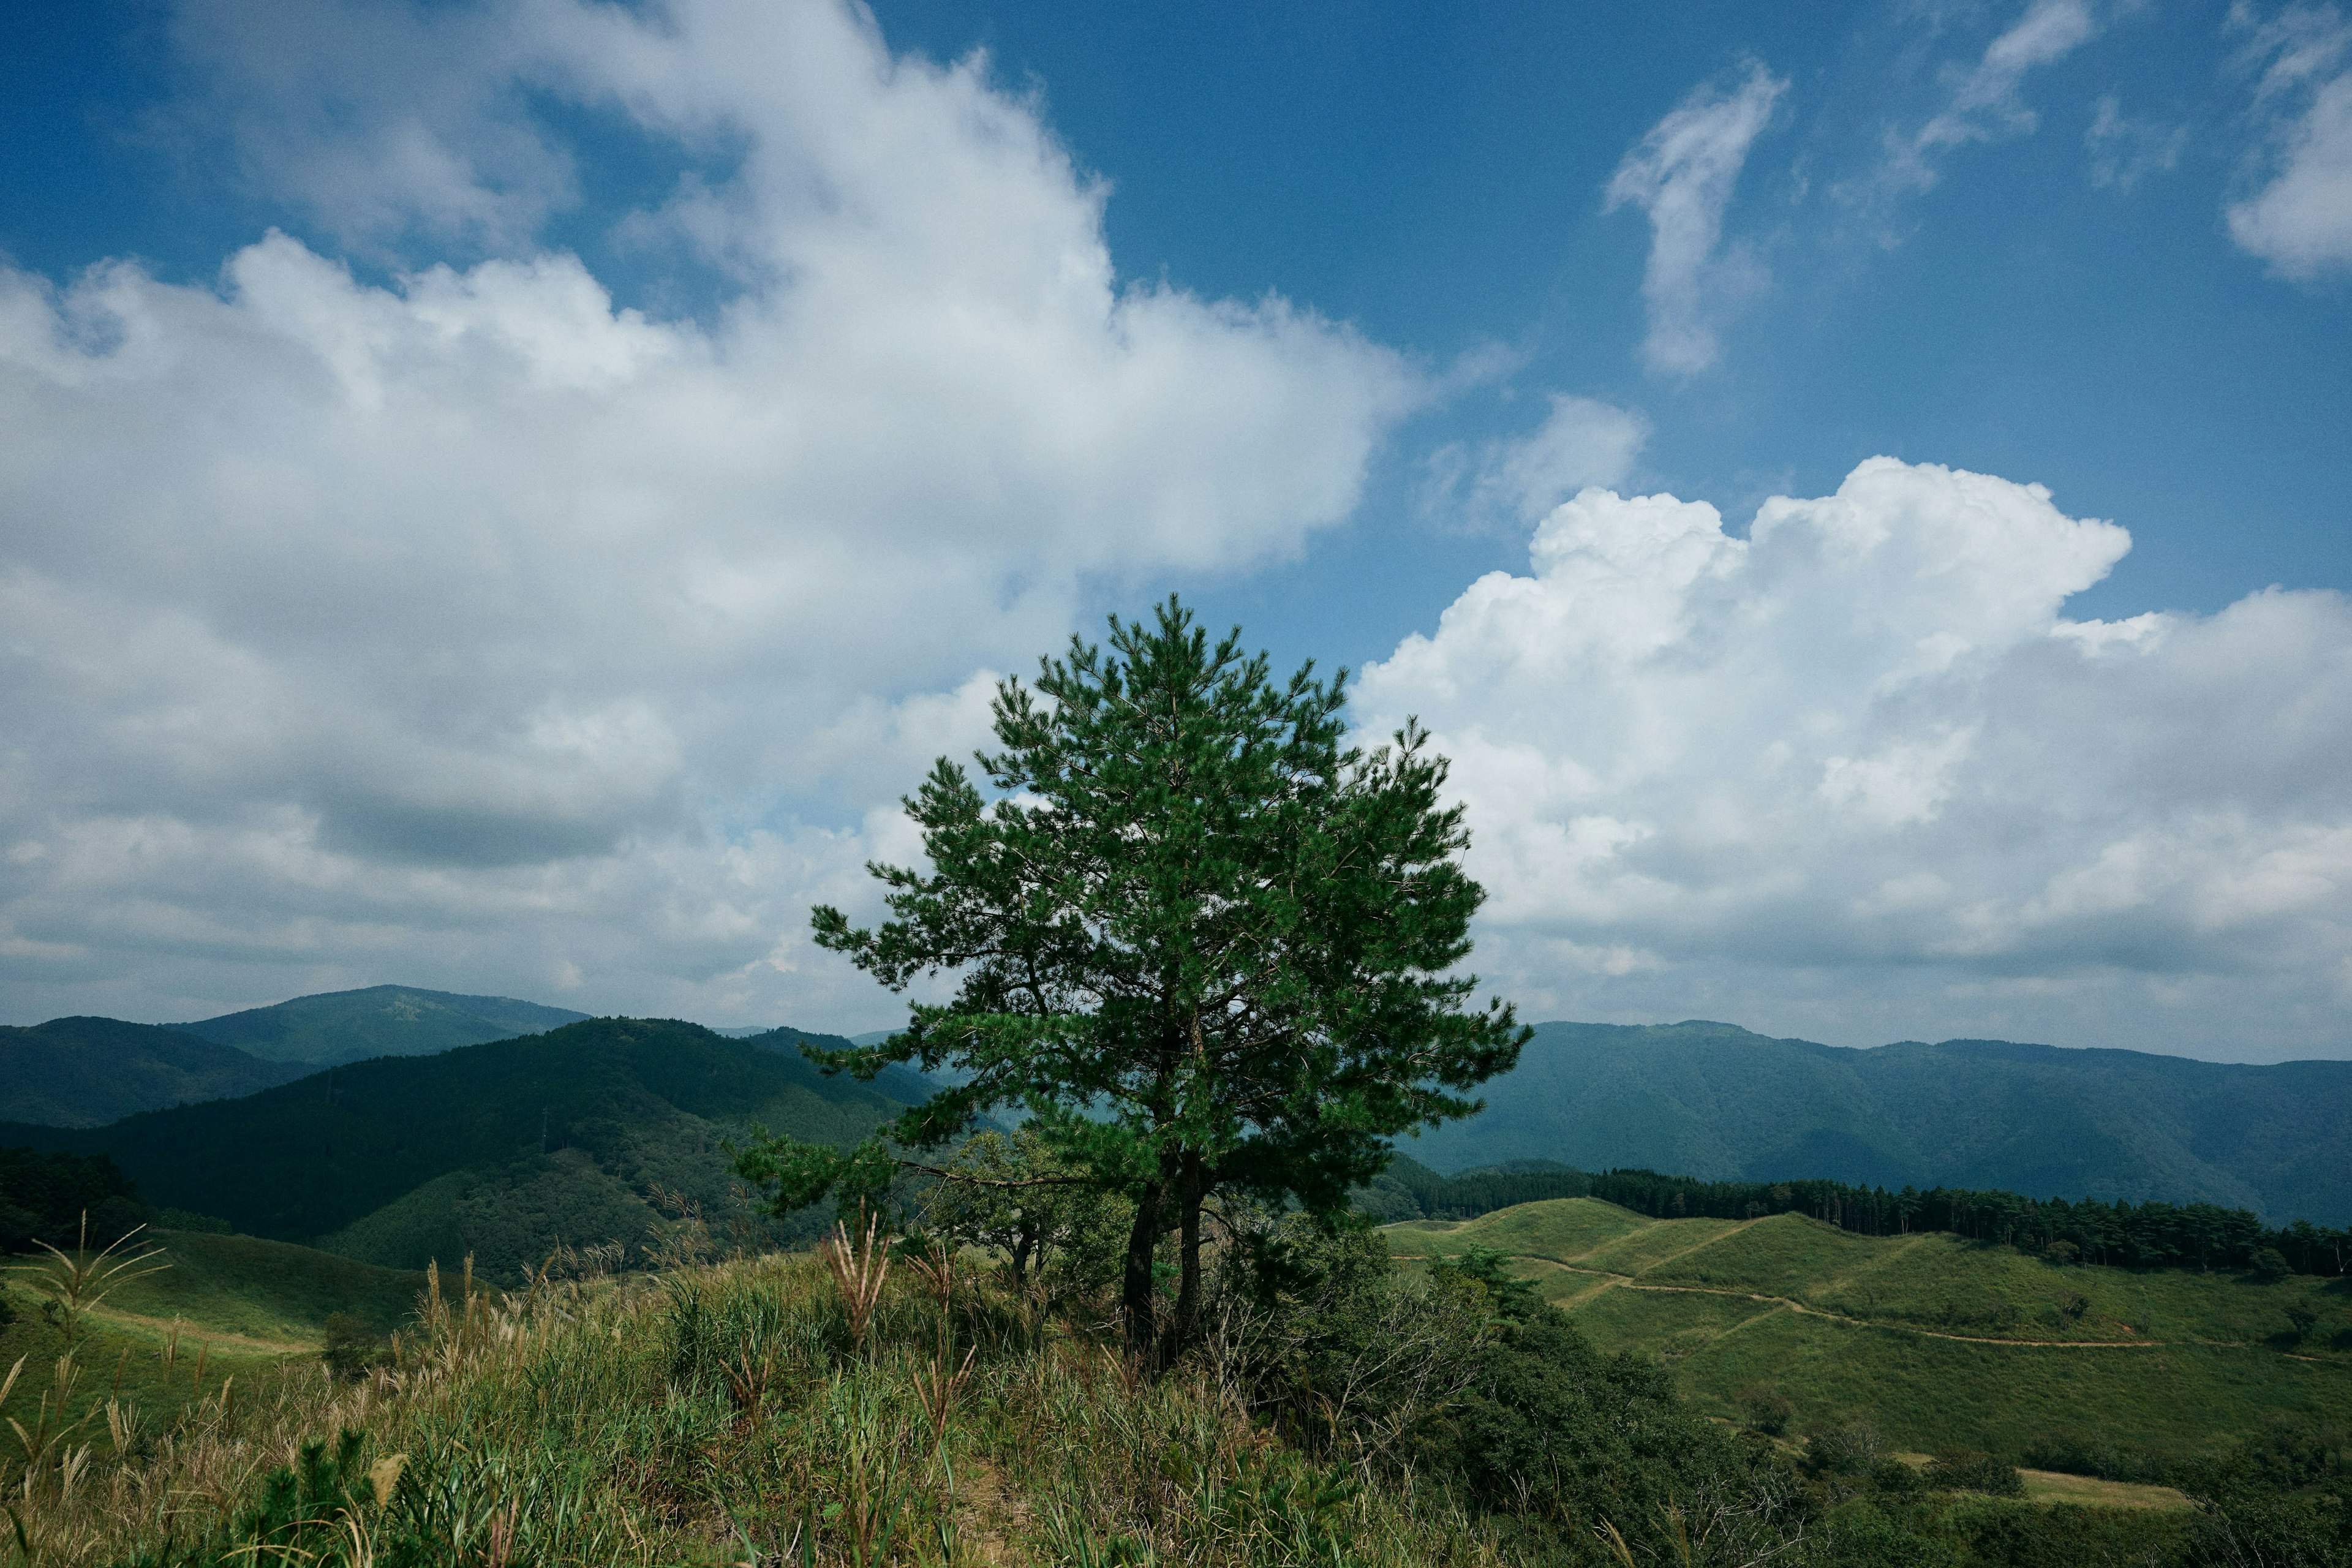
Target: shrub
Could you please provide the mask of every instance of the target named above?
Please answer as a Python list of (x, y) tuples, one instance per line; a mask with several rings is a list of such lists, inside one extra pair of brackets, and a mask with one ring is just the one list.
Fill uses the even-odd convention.
[(2005, 1497), (2022, 1497), (2024, 1490), (2022, 1479), (2014, 1466), (1980, 1453), (1959, 1452), (1937, 1457), (1928, 1465), (1924, 1479), (1928, 1486), (1940, 1490), (1964, 1490)]
[(2291, 1277), (2292, 1268), (2284, 1256), (2276, 1247), (2263, 1247), (2254, 1252), (2250, 1271), (2257, 1280), (2265, 1283), (2275, 1283)]
[(1739, 1390), (1734, 1399), (1748, 1429), (1770, 1436), (1780, 1436), (1786, 1433), (1793, 1414), (1791, 1404), (1786, 1396), (1774, 1391), (1751, 1387)]
[(1875, 1490), (1898, 1498), (1915, 1498), (1929, 1489), (1927, 1479), (1916, 1468), (1900, 1458), (1887, 1458), (1878, 1461), (1869, 1471), (1869, 1481)]
[(325, 1323), (324, 1342), (320, 1355), (336, 1377), (353, 1381), (364, 1375), (383, 1358), (386, 1346), (367, 1321), (346, 1311), (331, 1312)]
[(1811, 1434), (1806, 1444), (1805, 1468), (1817, 1475), (1856, 1476), (1868, 1474), (1885, 1454), (1885, 1446), (1876, 1430), (1868, 1422), (1856, 1420)]
[(2168, 1479), (2168, 1467), (2160, 1457), (2136, 1450), (2119, 1448), (2105, 1440), (2069, 1436), (2039, 1437), (2026, 1444), (2020, 1458), (2025, 1468), (2131, 1483), (2158, 1484)]

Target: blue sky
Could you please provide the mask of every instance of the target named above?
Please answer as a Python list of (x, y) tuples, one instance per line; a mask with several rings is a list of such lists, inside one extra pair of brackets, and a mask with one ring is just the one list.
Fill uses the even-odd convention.
[(16, 889), (0, 895), (0, 1004), (16, 1022), (73, 1010), (160, 1018), (387, 979), (732, 1022), (868, 1026), (890, 1008), (795, 936), (810, 898), (857, 898), (856, 862), (906, 847), (888, 805), (930, 754), (977, 740), (987, 676), (1171, 588), (1286, 658), (1367, 666), (1366, 723), (1419, 711), (1454, 745), (1491, 889), (1480, 966), (1538, 1016), (1726, 1019), (1846, 1043), (1980, 1033), (2254, 1058), (2352, 1054), (2352, 814), (2344, 585), (2352, 563), (2352, 26), (2335, 6), (2033, 4), (1809, 7), (1310, 6), (834, 5), (340, 3), (284, 14), (218, 3), (18, 9), (0, 60), (2, 400), (26, 434), (0, 484), (17, 751), (0, 803)]

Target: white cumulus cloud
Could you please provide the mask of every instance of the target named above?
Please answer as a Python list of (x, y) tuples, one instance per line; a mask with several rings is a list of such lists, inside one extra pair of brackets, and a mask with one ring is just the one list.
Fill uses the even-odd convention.
[(1490, 574), (1362, 679), (1369, 728), (1418, 714), (1450, 757), (1476, 840), (1472, 863), (1491, 892), (1479, 964), (1551, 1016), (1715, 1016), (1853, 1042), (1972, 1033), (2258, 1055), (2341, 1054), (2345, 967), (2352, 953), (2352, 607), (2336, 594), (2266, 592), (2210, 616), (2153, 614), (2111, 622), (2068, 619), (2064, 601), (2101, 579), (2129, 546), (2122, 527), (2065, 515), (2039, 485), (1874, 458), (1828, 497), (1767, 500), (1743, 539), (1706, 503), (1589, 489), (1550, 513), (1535, 533), (1528, 574)]
[[(373, 980), (575, 993), (583, 1005), (662, 1006), (713, 1018), (822, 1015), (836, 999), (799, 940), (810, 899), (863, 896), (859, 867), (928, 755), (968, 745), (986, 695), (972, 671), (1021, 667), (1067, 632), (1095, 583), (1241, 565), (1287, 552), (1353, 508), (1370, 454), (1417, 393), (1399, 359), (1275, 297), (1237, 304), (1118, 278), (1103, 238), (1104, 192), (980, 59), (946, 67), (891, 54), (864, 10), (827, 0), (682, 0), (643, 8), (510, 0), (458, 13), (361, 5), (313, 9), (268, 52), (227, 47), (280, 7), (192, 6), (178, 32), (217, 83), (231, 139), (296, 101), (251, 176), (352, 243), (395, 247), (452, 234), (491, 254), (367, 280), (306, 242), (273, 232), (228, 258), (215, 285), (179, 286), (121, 262), (67, 281), (0, 277), (0, 975), (19, 1015), (71, 1007), (154, 1018)], [(529, 237), (571, 195), (567, 142), (532, 110), (550, 97), (625, 121), (683, 162), (672, 193), (629, 221), (706, 257), (737, 285), (700, 322), (623, 310), (582, 261)]]
[(1763, 268), (1748, 248), (1723, 243), (1723, 218), (1751, 146), (1765, 129), (1789, 83), (1771, 75), (1760, 62), (1750, 62), (1733, 85), (1704, 84), (1658, 122), (1626, 155), (1607, 186), (1606, 209), (1633, 205), (1649, 216), (1654, 236), (1643, 288), (1649, 318), (1643, 356), (1653, 369), (1674, 374), (1692, 374), (1713, 364), (1720, 353), (1717, 333), (1729, 313), (1764, 284)]

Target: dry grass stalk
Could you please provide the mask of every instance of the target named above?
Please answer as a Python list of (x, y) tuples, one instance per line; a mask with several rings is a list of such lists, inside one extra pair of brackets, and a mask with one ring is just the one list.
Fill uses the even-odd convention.
[(968, 1347), (961, 1367), (950, 1373), (949, 1346), (943, 1342), (933, 1363), (928, 1367), (917, 1367), (912, 1381), (932, 1426), (932, 1447), (935, 1452), (943, 1445), (945, 1429), (950, 1415), (972, 1373), (976, 1346)]
[(854, 1244), (845, 1224), (837, 1220), (835, 1236), (820, 1250), (837, 1288), (847, 1318), (853, 1348), (863, 1348), (892, 1263), (887, 1238), (881, 1235), (879, 1215), (868, 1215), (861, 1238)]
[(9, 1271), (26, 1276), (31, 1289), (47, 1299), (42, 1309), (55, 1319), (70, 1350), (84, 1335), (88, 1313), (121, 1285), (171, 1267), (159, 1248), (116, 1255), (146, 1227), (135, 1226), (93, 1256), (88, 1247), (88, 1212), (82, 1212), (79, 1247), (71, 1255), (37, 1237), (36, 1244), (51, 1256), (33, 1264), (13, 1266)]

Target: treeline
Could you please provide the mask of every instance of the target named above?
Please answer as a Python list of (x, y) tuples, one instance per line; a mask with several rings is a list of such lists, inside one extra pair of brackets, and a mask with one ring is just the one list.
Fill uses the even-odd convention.
[(79, 1238), (82, 1215), (89, 1215), (92, 1240), (109, 1242), (150, 1217), (132, 1184), (109, 1156), (46, 1152), (28, 1148), (0, 1148), (0, 1254), (28, 1251), (37, 1240), (68, 1247)]
[(1367, 1186), (1354, 1190), (1355, 1206), (1382, 1223), (1413, 1219), (1460, 1220), (1520, 1204), (1591, 1194), (1594, 1177), (1582, 1171), (1549, 1161), (1516, 1161), (1445, 1176), (1400, 1152)]
[(1377, 1219), (1463, 1219), (1515, 1204), (1587, 1194), (1659, 1218), (1700, 1217), (1746, 1219), (1797, 1212), (1858, 1234), (1882, 1237), (1935, 1231), (2009, 1246), (2063, 1260), (2140, 1268), (2245, 1268), (2265, 1272), (2342, 1276), (2352, 1263), (2352, 1229), (2320, 1226), (2303, 1221), (2271, 1228), (2251, 1211), (2204, 1204), (2039, 1200), (2003, 1191), (1866, 1187), (1822, 1179), (1774, 1182), (1712, 1182), (1623, 1168), (1593, 1174), (1550, 1163), (1522, 1162), (1447, 1178), (1402, 1155), (1357, 1194), (1358, 1206)]

